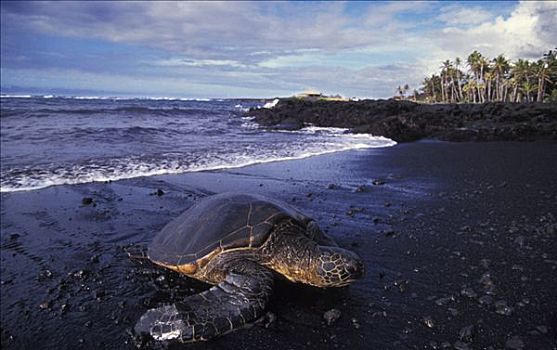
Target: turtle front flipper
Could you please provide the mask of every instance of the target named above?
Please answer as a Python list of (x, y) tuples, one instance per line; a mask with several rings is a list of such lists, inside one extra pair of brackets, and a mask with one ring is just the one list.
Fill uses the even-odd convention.
[(224, 280), (217, 285), (204, 292), (191, 296), (181, 302), (149, 310), (141, 317), (134, 329), (137, 334), (148, 334), (156, 340), (176, 340), (184, 342), (192, 342), (206, 340), (229, 332), (238, 329), (262, 316), (273, 288), (273, 277), (271, 271), (256, 263), (247, 260), (237, 261), (237, 262), (228, 272)]

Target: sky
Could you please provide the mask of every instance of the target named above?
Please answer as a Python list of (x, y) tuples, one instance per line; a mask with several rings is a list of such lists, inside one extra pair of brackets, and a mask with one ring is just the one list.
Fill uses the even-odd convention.
[(383, 98), (393, 96), (398, 85), (408, 84), (417, 89), (424, 77), (438, 71), (442, 61), (459, 57), (465, 59), (474, 49), (489, 57), (503, 53), (509, 58), (539, 59), (543, 54), (557, 46), (557, 1), (461, 2), (440, 1), (410, 2), (184, 2), (127, 2), (1, 1), (1, 93), (18, 92), (60, 93), (68, 95), (156, 96), (196, 98), (289, 96), (308, 89), (350, 97)]

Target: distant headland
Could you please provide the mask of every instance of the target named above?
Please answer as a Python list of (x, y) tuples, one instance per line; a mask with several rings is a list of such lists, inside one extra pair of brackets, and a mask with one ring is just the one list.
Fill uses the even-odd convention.
[(354, 133), (370, 133), (374, 135), (388, 137), (398, 142), (405, 142), (428, 138), (451, 141), (512, 141), (557, 140), (557, 49), (549, 51), (536, 61), (520, 59), (512, 63), (502, 54), (491, 60), (474, 50), (466, 59), (467, 71), (461, 70), (465, 65), (460, 58), (443, 62), (440, 73), (424, 79), (422, 87), (409, 95), (410, 87), (406, 84), (397, 88), (395, 96), (388, 100), (363, 100), (344, 98), (339, 95), (327, 96), (315, 90), (307, 90), (290, 98), (276, 99), (264, 108), (251, 109), (248, 113), (261, 125), (269, 128), (296, 130), (309, 124), (318, 126), (350, 128)]
[(265, 128), (295, 130), (308, 125), (349, 128), (354, 133), (370, 133), (377, 136), (384, 136), (399, 142), (407, 142), (423, 139), (435, 139), (451, 141), (514, 141), (557, 140), (557, 103), (524, 103), (492, 102), (480, 104), (425, 104), (408, 101), (384, 100), (335, 101), (310, 98), (288, 98), (277, 100), (271, 108), (253, 108), (246, 113)]

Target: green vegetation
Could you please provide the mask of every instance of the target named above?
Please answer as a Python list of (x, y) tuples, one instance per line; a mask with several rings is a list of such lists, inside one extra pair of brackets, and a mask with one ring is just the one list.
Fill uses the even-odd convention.
[[(500, 101), (509, 102), (557, 102), (557, 49), (549, 50), (541, 59), (534, 61), (519, 59), (512, 63), (502, 54), (492, 59), (485, 57), (477, 50), (471, 53), (464, 62), (458, 57), (453, 61), (447, 60), (442, 63), (439, 74), (435, 74), (425, 78), (419, 92), (415, 89), (412, 96), (405, 98), (420, 101), (434, 103), (479, 103)], [(409, 89), (408, 84), (403, 87), (398, 86), (396, 99), (404, 99)]]

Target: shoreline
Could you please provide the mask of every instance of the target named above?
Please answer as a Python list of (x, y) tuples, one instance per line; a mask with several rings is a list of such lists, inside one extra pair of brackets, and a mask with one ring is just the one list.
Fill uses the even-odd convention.
[(325, 155), (364, 149), (369, 149), (391, 147), (397, 144), (391, 140), (385, 139), (389, 143), (378, 147), (361, 147), (357, 145), (344, 149), (326, 150), (319, 153), (305, 154), (281, 158), (275, 158), (260, 160), (255, 160), (245, 163), (230, 165), (223, 165), (186, 171), (182, 170), (160, 170), (150, 173), (146, 173), (134, 175), (126, 175), (109, 179), (96, 179), (85, 181), (72, 183), (64, 182), (47, 184), (35, 187), (21, 187), (4, 189), (3, 187), (0, 187), (0, 193), (9, 193), (31, 191), (40, 190), (56, 186), (68, 186), (95, 183), (111, 183), (117, 181), (121, 181), (133, 179), (155, 177), (171, 175), (181, 175), (193, 173), (202, 173), (224, 171), (232, 169), (239, 169), (263, 164), (288, 161), (305, 159)]
[(480, 104), (421, 104), (408, 101), (382, 100), (340, 101), (313, 101), (305, 99), (288, 98), (282, 99), (272, 108), (253, 108), (247, 112), (248, 116), (254, 117), (256, 122), (265, 127), (276, 129), (296, 130), (308, 124), (327, 127), (340, 127), (349, 128), (356, 133), (369, 133), (373, 135), (387, 137), (397, 142), (409, 142), (430, 138), (448, 141), (510, 141), (557, 140), (557, 103), (517, 103), (495, 102)]
[[(132, 244), (147, 245), (158, 230), (201, 197), (217, 192), (232, 191), (257, 193), (288, 202), (315, 219), (339, 244), (360, 254), (366, 265), (366, 276), (352, 286), (337, 290), (323, 290), (279, 282), (267, 309), (277, 317), (267, 328), (258, 326), (232, 333), (207, 343), (190, 345), (191, 349), (220, 348), (302, 349), (435, 348), (466, 346), (470, 348), (503, 348), (508, 344), (524, 344), (524, 348), (551, 349), (557, 338), (556, 282), (553, 277), (557, 268), (556, 241), (557, 186), (555, 182), (557, 147), (553, 142), (513, 143), (470, 143), (416, 142), (389, 147), (342, 152), (295, 160), (254, 165), (243, 168), (140, 178), (103, 183), (57, 186), (35, 191), (1, 193), (1, 287), (2, 345), (7, 349), (33, 349), (39, 341), (45, 349), (72, 348), (97, 349), (136, 348), (128, 333), (145, 309), (175, 301), (208, 287), (200, 283), (171, 273), (134, 264), (125, 257), (124, 248)], [(328, 327), (322, 314), (334, 308), (342, 312), (339, 321)], [(92, 204), (83, 204), (84, 197), (92, 198)]]

